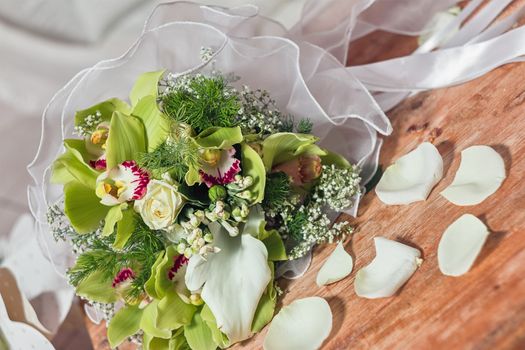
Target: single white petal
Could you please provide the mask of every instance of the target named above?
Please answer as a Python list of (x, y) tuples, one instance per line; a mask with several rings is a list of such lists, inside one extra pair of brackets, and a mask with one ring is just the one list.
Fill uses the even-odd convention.
[(232, 238), (218, 223), (213, 223), (209, 226), (214, 236), (213, 245), (221, 249), (220, 252), (208, 255), (205, 260), (201, 257), (196, 255), (192, 256), (189, 262), (186, 274), (186, 285), (191, 291), (196, 291), (202, 288), (201, 297), (210, 308), (216, 318), (219, 329), (226, 334), (232, 343), (247, 339), (251, 334), (251, 326), (257, 306), (271, 278), (271, 273), (267, 261), (267, 250), (263, 243), (249, 234), (242, 234)]
[(506, 177), (504, 160), (494, 149), (488, 146), (480, 145), (467, 148), (461, 152), (461, 162), (452, 183), (446, 189), (441, 192), (441, 195), (454, 204), (461, 206), (475, 205), (480, 203), (497, 190)]
[(449, 276), (459, 276), (468, 272), (479, 254), (485, 242), (489, 232), (486, 226), (476, 217), (470, 214), (464, 214), (447, 228), (443, 234), (439, 243), (438, 250), (438, 264), (442, 273)]
[(382, 237), (375, 237), (374, 240), (376, 252), (376, 256), (371, 263), (357, 272), (354, 284), (355, 291), (358, 296), (371, 299), (385, 297), (389, 297), (395, 294), (398, 289), (409, 279), (416, 270), (421, 262), (419, 250), (395, 241), (389, 240)]
[(50, 342), (46, 338), (46, 337), (35, 328), (25, 323), (10, 321), (2, 295), (0, 295), (0, 348), (7, 346), (8, 349), (31, 349), (54, 350), (54, 348)]
[(345, 250), (342, 244), (343, 243), (339, 243), (323, 265), (319, 271), (316, 280), (317, 285), (320, 286), (325, 285), (339, 281), (348, 276), (351, 272), (353, 268), (353, 259)]
[(397, 160), (397, 161), (386, 169), (375, 189), (377, 195), (382, 202), (389, 205), (408, 204), (413, 202), (425, 200), (428, 196), (434, 186), (441, 180), (443, 173), (443, 160), (436, 147), (430, 143), (424, 142), (415, 149)]
[(271, 323), (263, 345), (264, 350), (312, 350), (319, 349), (324, 341), (330, 333), (332, 328), (332, 313), (328, 304), (325, 299), (318, 297), (310, 297), (296, 300), (289, 305), (282, 308), (274, 318)]

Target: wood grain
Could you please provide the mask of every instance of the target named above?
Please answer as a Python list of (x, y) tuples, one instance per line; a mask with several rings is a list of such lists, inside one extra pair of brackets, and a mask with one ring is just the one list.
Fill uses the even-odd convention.
[[(388, 113), (394, 128), (393, 134), (385, 138), (380, 161), (385, 167), (423, 141), (431, 140), (438, 148), (445, 162), (445, 175), (426, 201), (404, 206), (386, 206), (371, 192), (362, 201), (357, 220), (347, 217), (357, 228), (356, 233), (344, 246), (356, 260), (354, 270), (348, 279), (320, 289), (315, 283), (316, 273), (335, 245), (316, 247), (311, 267), (303, 278), (293, 281), (279, 281), (285, 293), (278, 305), (286, 305), (298, 298), (317, 295), (327, 299), (333, 312), (333, 329), (322, 349), (525, 349), (525, 229), (525, 188), (523, 178), (525, 171), (525, 64), (510, 64), (495, 70), (478, 79), (463, 85), (419, 94), (408, 99)], [(358, 299), (352, 286), (356, 272), (374, 258), (373, 240), (374, 236), (384, 236), (419, 248), (423, 253), (424, 263), (403, 288), (394, 297), (376, 300)], [(457, 208), (438, 194), (451, 182), (459, 164), (461, 149), (478, 144), (493, 146), (504, 158), (508, 177), (496, 193), (477, 206)], [(447, 226), (464, 213), (475, 214), (490, 228), (491, 234), (472, 270), (462, 277), (446, 277), (440, 273), (437, 263), (437, 248), (440, 237)], [(382, 33), (374, 33), (351, 46), (351, 63), (364, 63), (405, 54), (416, 46), (415, 39)], [(88, 326), (96, 350), (108, 349), (104, 326)], [(238, 349), (260, 349), (266, 333), (265, 329), (252, 339), (234, 347)], [(411, 131), (415, 126), (423, 130)]]

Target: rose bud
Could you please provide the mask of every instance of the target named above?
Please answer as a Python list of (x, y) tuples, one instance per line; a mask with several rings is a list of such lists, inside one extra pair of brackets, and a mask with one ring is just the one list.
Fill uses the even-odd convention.
[(283, 172), (288, 175), (293, 185), (300, 186), (310, 183), (317, 179), (321, 175), (322, 166), (320, 157), (316, 155), (301, 155), (301, 156), (275, 166), (272, 170), (272, 172)]

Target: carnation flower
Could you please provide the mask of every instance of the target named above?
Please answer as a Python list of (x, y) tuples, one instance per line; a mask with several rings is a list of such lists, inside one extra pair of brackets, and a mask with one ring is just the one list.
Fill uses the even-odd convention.
[(140, 214), (145, 224), (151, 229), (158, 230), (167, 228), (173, 224), (184, 204), (184, 200), (176, 187), (166, 182), (157, 180), (151, 180), (147, 186), (147, 192), (142, 199), (135, 201), (134, 206), (135, 211)]
[(234, 157), (236, 151), (234, 147), (222, 150), (218, 149), (206, 149), (202, 151), (201, 156), (203, 160), (203, 163), (199, 172), (202, 180), (208, 187), (212, 187), (214, 185), (222, 185), (230, 183), (234, 181), (235, 175), (239, 173), (241, 169), (240, 166), (240, 161)]
[(149, 174), (144, 170), (138, 167), (135, 161), (125, 161), (116, 167), (101, 174), (97, 179), (96, 194), (101, 199), (101, 203), (108, 206), (112, 206), (129, 201), (141, 199), (145, 195), (147, 186), (150, 181)]

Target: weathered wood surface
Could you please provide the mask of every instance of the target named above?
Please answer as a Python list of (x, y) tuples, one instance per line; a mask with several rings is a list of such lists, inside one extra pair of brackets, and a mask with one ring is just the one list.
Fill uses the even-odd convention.
[[(525, 171), (525, 64), (518, 63), (501, 67), (482, 77), (463, 85), (419, 94), (408, 99), (388, 113), (394, 128), (393, 134), (385, 138), (380, 160), (385, 167), (423, 141), (430, 140), (438, 147), (445, 164), (444, 178), (431, 193), (427, 201), (404, 206), (386, 206), (372, 193), (367, 194), (362, 202), (358, 218), (352, 220), (357, 229), (352, 239), (346, 242), (345, 247), (355, 259), (354, 271), (347, 279), (320, 289), (315, 283), (315, 276), (334, 246), (316, 247), (311, 267), (303, 278), (291, 282), (281, 281), (280, 285), (286, 291), (278, 306), (286, 305), (298, 298), (316, 295), (327, 299), (333, 312), (333, 329), (322, 349), (525, 349), (525, 221), (525, 187), (523, 179)], [(395, 239), (418, 248), (423, 252), (424, 263), (403, 288), (394, 297), (376, 300), (357, 298), (353, 286), (356, 271), (370, 262), (375, 255), (373, 241), (375, 235)], [(438, 195), (452, 180), (459, 163), (461, 149), (478, 144), (491, 145), (504, 157), (508, 177), (496, 193), (477, 206), (457, 207)], [(437, 248), (440, 237), (447, 226), (464, 213), (471, 213), (482, 219), (492, 232), (471, 272), (461, 277), (446, 277), (439, 272), (437, 261)], [(371, 62), (408, 53), (416, 47), (415, 39), (382, 33), (375, 33), (353, 44), (351, 63)], [(108, 349), (104, 326), (88, 325), (96, 350)], [(260, 349), (266, 333), (266, 328), (259, 335), (235, 348)]]

